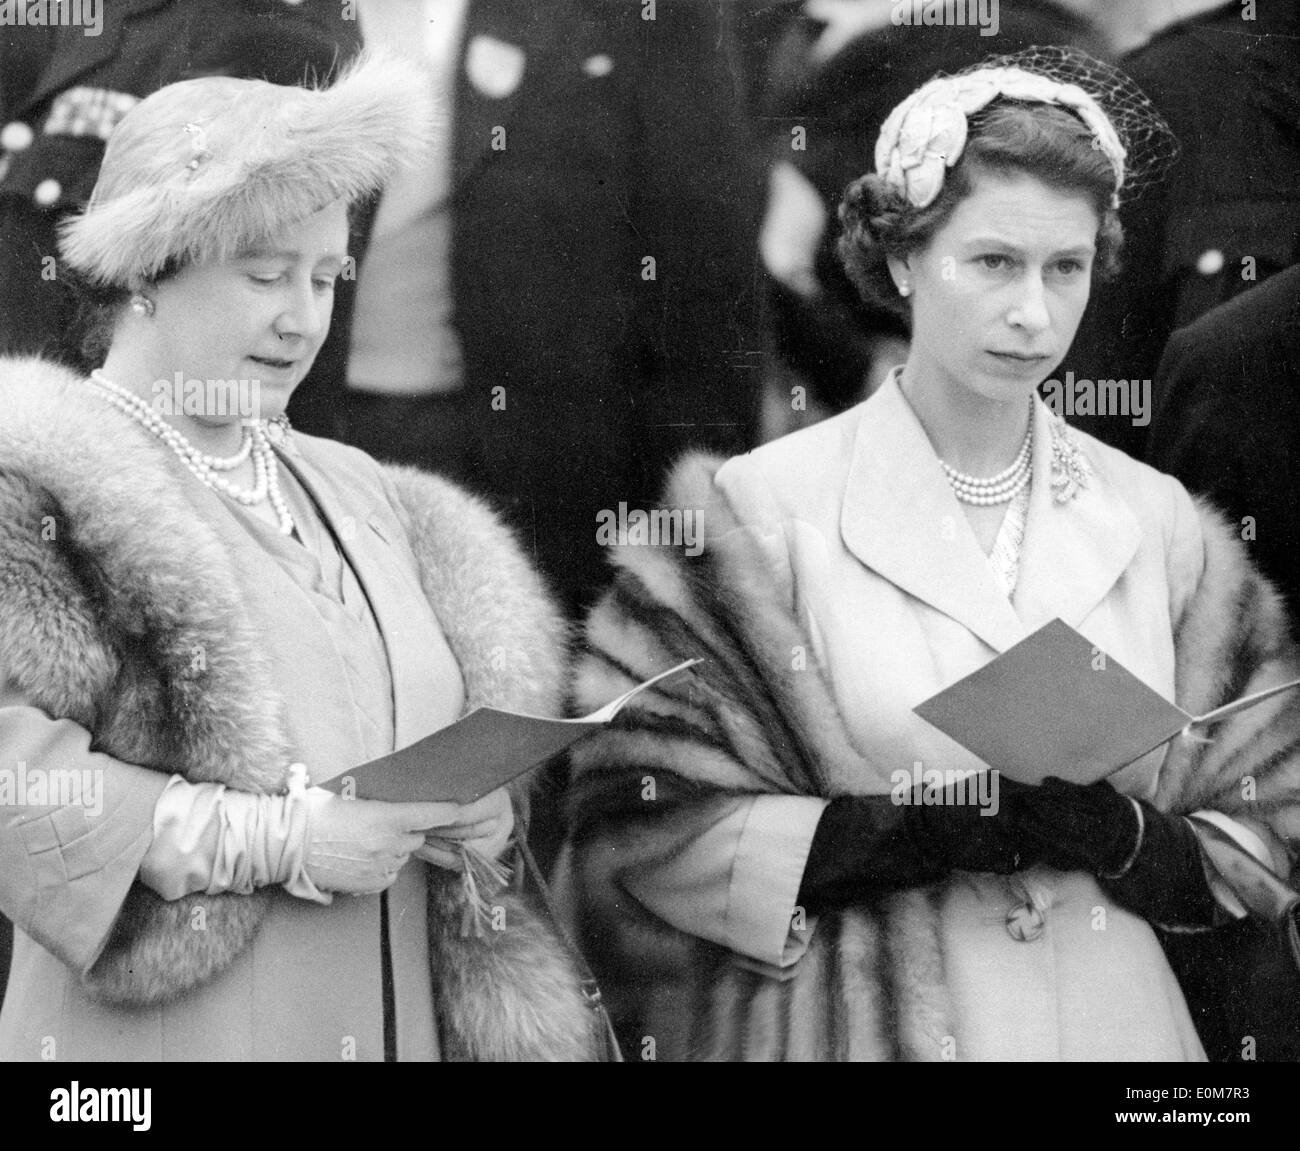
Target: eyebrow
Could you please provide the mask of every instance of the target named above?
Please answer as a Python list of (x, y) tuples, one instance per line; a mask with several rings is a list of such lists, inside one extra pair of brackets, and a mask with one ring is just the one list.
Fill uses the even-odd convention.
[[(997, 247), (1020, 253), (1024, 250), (1012, 242), (993, 235), (979, 235), (964, 242), (963, 247), (970, 248)], [(1087, 255), (1093, 255), (1096, 251), (1096, 244), (1088, 243), (1057, 250), (1053, 253), (1053, 257)]]

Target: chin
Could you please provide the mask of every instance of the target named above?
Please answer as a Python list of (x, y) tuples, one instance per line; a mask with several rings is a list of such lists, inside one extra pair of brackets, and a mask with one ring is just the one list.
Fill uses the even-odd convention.
[(1023, 403), (1035, 392), (1039, 381), (1037, 376), (1027, 377), (1017, 380), (992, 377), (981, 377), (971, 386), (971, 390), (984, 399), (993, 403), (1006, 404)]
[(985, 369), (971, 374), (976, 382), (975, 389), (987, 398), (999, 402), (1009, 402), (1030, 396), (1051, 372), (1054, 361), (1047, 359), (1032, 363), (1009, 364), (1005, 371)]
[(190, 416), (194, 423), (205, 428), (213, 429), (230, 426), (238, 427), (242, 424), (243, 418), (237, 410), (229, 414), (216, 415), (208, 414), (195, 414)]
[(260, 420), (273, 420), (286, 412), (290, 398), (296, 388), (296, 383), (292, 385), (276, 384), (261, 381), (259, 390), (255, 416)]

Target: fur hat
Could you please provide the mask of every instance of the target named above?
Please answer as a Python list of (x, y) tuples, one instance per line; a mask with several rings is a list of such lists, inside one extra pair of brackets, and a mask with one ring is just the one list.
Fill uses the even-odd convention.
[(366, 54), (357, 59), (332, 87), (314, 89), (220, 76), (178, 82), (159, 89), (125, 115), (108, 142), (99, 177), (86, 210), (61, 226), (62, 258), (86, 278), (98, 284), (127, 287), (136, 279), (151, 280), (171, 261), (199, 263), (223, 259), (270, 239), (282, 229), (341, 199), (350, 202), (378, 190), (395, 171), (420, 159), (427, 146), (433, 113), (430, 82), (418, 66), (404, 59)]

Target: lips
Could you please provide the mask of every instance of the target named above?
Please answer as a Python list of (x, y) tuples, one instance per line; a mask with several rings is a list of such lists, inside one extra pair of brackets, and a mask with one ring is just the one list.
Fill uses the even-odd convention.
[(273, 370), (284, 371), (293, 367), (298, 362), (295, 360), (254, 356), (248, 357), (250, 361), (264, 366)]
[(1035, 354), (1005, 351), (998, 351), (994, 350), (989, 353), (1002, 358), (1010, 359), (1026, 363), (1034, 363), (1041, 362), (1049, 357), (1045, 354)]

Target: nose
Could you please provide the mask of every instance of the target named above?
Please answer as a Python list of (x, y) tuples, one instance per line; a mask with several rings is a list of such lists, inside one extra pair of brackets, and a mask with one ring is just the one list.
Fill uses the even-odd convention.
[(319, 338), (328, 328), (332, 307), (332, 298), (328, 295), (322, 296), (315, 291), (312, 281), (309, 277), (302, 281), (295, 283), (282, 311), (276, 319), (274, 327), (279, 339), (286, 340), (296, 337), (309, 341)]
[(1051, 323), (1046, 301), (1046, 291), (1041, 275), (1035, 271), (1029, 271), (1021, 278), (1017, 286), (1018, 296), (1007, 315), (1008, 323), (1029, 333), (1037, 333), (1046, 329)]

